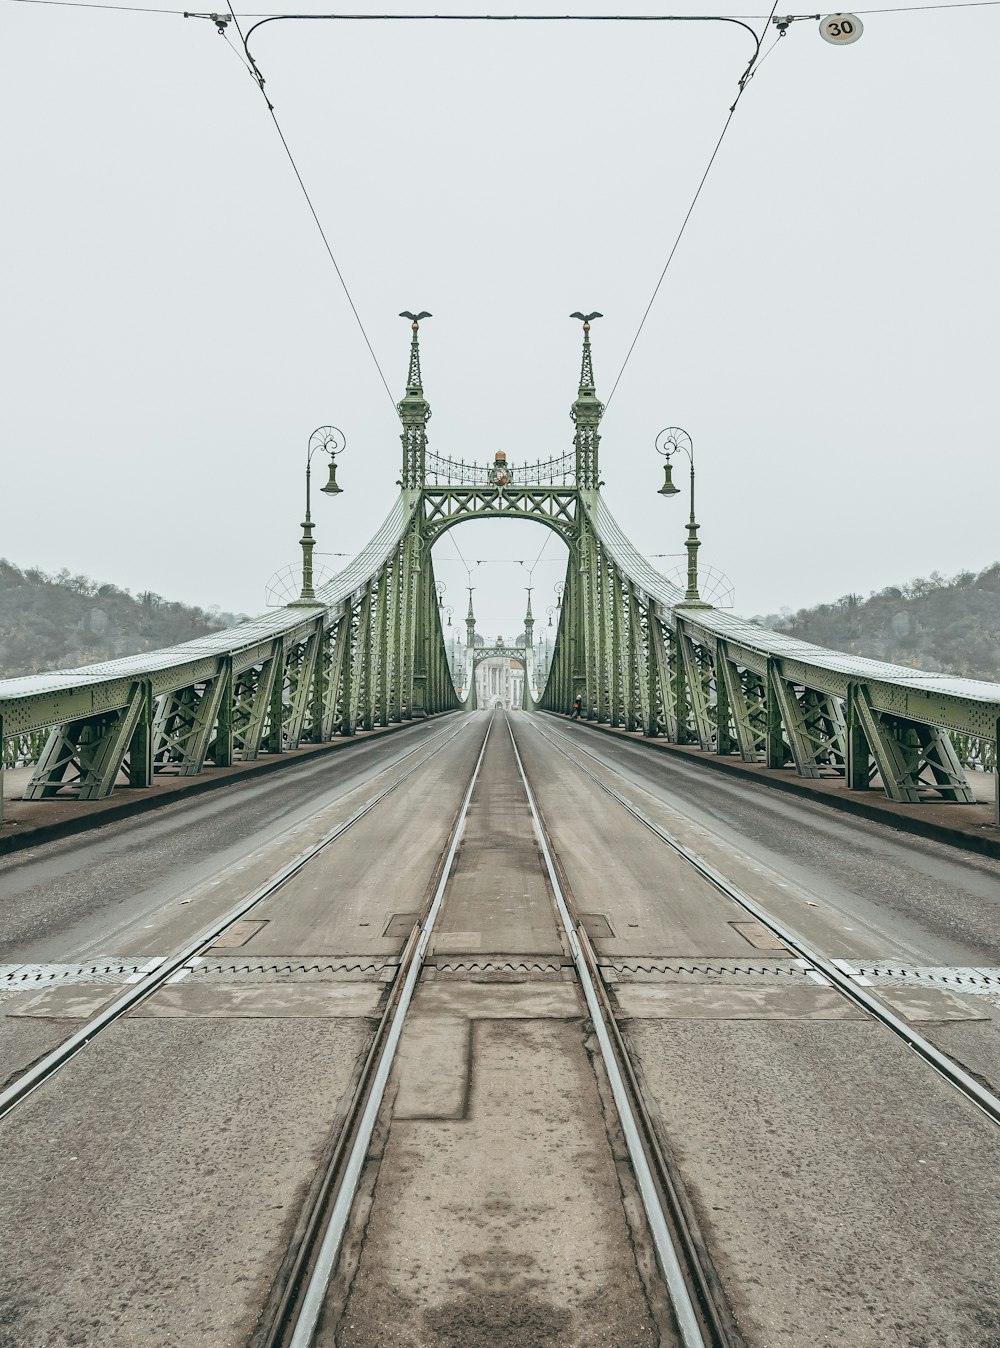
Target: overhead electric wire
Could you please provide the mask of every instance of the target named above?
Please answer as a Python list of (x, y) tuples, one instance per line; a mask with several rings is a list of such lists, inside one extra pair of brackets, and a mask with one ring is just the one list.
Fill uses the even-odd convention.
[[(234, 12), (229, 13), (243, 44), (249, 71), (260, 91), (306, 202), (322, 241), (348, 302), (362, 336), (394, 411), (398, 413), (396, 402), (368, 335), (345, 278), (337, 261), (322, 223), (278, 119), (273, 105), (264, 89), (264, 80), (247, 48), (247, 39)], [(220, 31), (225, 37), (224, 28), (220, 27)]]
[[(353, 14), (301, 15), (269, 11), (240, 11), (244, 19), (322, 18), (328, 20), (363, 22), (437, 21), (441, 22), (470, 21), (511, 22), (645, 22), (699, 20), (760, 20), (770, 17), (763, 14), (711, 14), (696, 16), (666, 15), (496, 15), (486, 14), (452, 15)], [(191, 11), (163, 7), (100, 3), (96, 0), (4, 0), (10, 3), (134, 13), (142, 13), (191, 17)], [(953, 3), (937, 3), (854, 10), (857, 15), (908, 13), (999, 6), (1000, 0), (953, 0)], [(237, 19), (235, 13), (227, 8), (221, 17)], [(790, 15), (793, 19), (812, 19), (815, 15)]]
[(448, 537), (467, 573), (467, 579), (471, 581), (472, 571), (465, 559), (454, 537), (453, 533), (449, 531)]
[(176, 16), (182, 16), (186, 13), (182, 10), (142, 6), (122, 5), (97, 3), (92, 0), (6, 0), (10, 3), (30, 4), (99, 10), (157, 14), (166, 14)]
[[(731, 124), (737, 107), (757, 67), (763, 35), (759, 37), (755, 36), (757, 44), (755, 52), (739, 82), (736, 98), (730, 108), (723, 127), (689, 205), (631, 343), (603, 407), (605, 412), (619, 384), (648, 318), (667, 273), (683, 237), (710, 172)], [(767, 19), (766, 33), (776, 12), (779, 0), (775, 0)]]

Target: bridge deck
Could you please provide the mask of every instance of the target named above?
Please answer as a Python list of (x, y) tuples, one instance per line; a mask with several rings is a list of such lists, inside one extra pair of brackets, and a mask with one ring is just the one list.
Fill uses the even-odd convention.
[[(0, 1122), (0, 1289), (5, 1343), (238, 1345), (251, 1342), (332, 1139), (336, 1136), (414, 921), (434, 887), (490, 717), (480, 714), (437, 722), (1, 861), (0, 1080), (16, 1076), (119, 992), (134, 970), (184, 944), (410, 770), (410, 775), (138, 1008), (114, 1023)], [(661, 1140), (673, 1158), (737, 1331), (749, 1346), (841, 1343), (985, 1345), (995, 1343), (1000, 1303), (994, 1233), (1000, 1217), (1000, 1130), (881, 1025), (800, 964), (790, 950), (600, 789), (603, 780), (826, 955), (874, 969), (872, 990), (983, 1080), (1000, 1087), (998, 864), (649, 753), (551, 718), (511, 715), (511, 723), (567, 899), (582, 917)], [(324, 1301), (318, 1344), (673, 1344), (675, 1333), (607, 1082), (501, 715), (496, 716), (352, 1213), (343, 1261)]]

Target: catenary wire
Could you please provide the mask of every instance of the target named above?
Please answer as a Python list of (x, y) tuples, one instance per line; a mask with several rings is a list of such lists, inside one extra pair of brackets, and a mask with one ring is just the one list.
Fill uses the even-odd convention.
[(362, 336), (394, 411), (398, 414), (397, 405), (344, 276), (338, 263), (322, 223), (278, 119), (273, 105), (264, 89), (264, 82), (246, 47), (246, 39), (237, 16), (232, 12), (231, 17), (244, 46), (247, 67), (265, 102), (278, 135), (302, 192), (323, 244), (349, 304)]
[[(620, 382), (651, 311), (664, 280), (683, 237), (710, 172), (731, 124), (736, 110), (757, 65), (763, 34), (757, 40), (757, 48), (740, 81), (736, 98), (730, 108), (721, 132), (709, 158), (708, 162), (689, 205), (631, 343), (612, 386), (604, 407), (606, 411)], [(776, 11), (779, 0), (775, 0), (767, 20), (766, 32)]]
[[(603, 15), (458, 15), (345, 14), (320, 15), (328, 20), (393, 22), (408, 21), (455, 21), (524, 22), (528, 21), (565, 22), (649, 22), (697, 18), (723, 20), (760, 20), (770, 17), (763, 14), (721, 14), (697, 16)], [(169, 15), (179, 17), (189, 16), (192, 12), (173, 8), (100, 3), (95, 0), (6, 0), (6, 3), (24, 4), (118, 12)], [(909, 13), (1000, 6), (1000, 0), (953, 0), (953, 3), (937, 3), (854, 10), (857, 15)], [(242, 17), (250, 19), (275, 19), (296, 17), (286, 13), (241, 11)], [(814, 18), (812, 14), (789, 16), (796, 19)], [(227, 9), (222, 17), (227, 17), (233, 12)]]
[(449, 531), (448, 537), (459, 558), (467, 573), (467, 578), (471, 583), (472, 572), (472, 568), (470, 568), (455, 539), (453, 532)]

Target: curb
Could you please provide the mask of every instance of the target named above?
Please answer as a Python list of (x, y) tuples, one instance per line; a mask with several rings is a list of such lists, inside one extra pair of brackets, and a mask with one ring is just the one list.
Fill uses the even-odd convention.
[(998, 836), (990, 836), (901, 813), (872, 802), (861, 799), (845, 791), (840, 796), (816, 791), (804, 779), (767, 776), (740, 763), (710, 755), (693, 752), (658, 738), (639, 740), (610, 726), (581, 721), (581, 725), (592, 731), (613, 737), (617, 740), (666, 754), (684, 763), (725, 773), (767, 788), (781, 791), (912, 834), (993, 858), (1000, 858), (1000, 829), (995, 830)]
[[(21, 825), (15, 822), (0, 824), (0, 856), (11, 854), (151, 811), (209, 791), (244, 783), (248, 780), (312, 761), (328, 754), (361, 745), (457, 712), (443, 712), (422, 719), (395, 723), (367, 732), (363, 738), (346, 737), (316, 745), (309, 745), (222, 771), (225, 775), (196, 775), (183, 784), (158, 793), (155, 788), (137, 788), (146, 794), (115, 804), (113, 795), (102, 802), (82, 802), (81, 809), (91, 804), (95, 807), (92, 811), (46, 823)], [(19, 832), (6, 834), (10, 827), (19, 828)], [(38, 802), (39, 809), (44, 809), (46, 802)]]

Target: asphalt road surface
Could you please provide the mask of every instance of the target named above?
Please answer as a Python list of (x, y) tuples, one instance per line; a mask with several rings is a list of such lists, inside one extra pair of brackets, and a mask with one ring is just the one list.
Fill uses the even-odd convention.
[[(202, 960), (103, 1033), (0, 1123), (0, 1348), (76, 1345), (250, 1345), (325, 1151), (341, 1126), (406, 939), (432, 890), (490, 718), (482, 713), (417, 725), (399, 734), (0, 861), (0, 1080), (16, 1076), (114, 997), (137, 968), (182, 946), (416, 762), (432, 755), (382, 802), (206, 951)], [(723, 1290), (736, 1341), (752, 1348), (869, 1345), (890, 1348), (996, 1348), (1000, 1343), (1000, 1130), (876, 1021), (799, 967), (791, 954), (574, 766), (573, 755), (824, 953), (862, 967), (911, 969), (917, 977), (872, 977), (872, 990), (994, 1090), (1000, 1086), (999, 996), (960, 995), (922, 970), (1000, 967), (1000, 864), (661, 756), (545, 715), (509, 717), (567, 893), (592, 939), (660, 1141), (673, 1158)], [(497, 716), (315, 1341), (325, 1345), (614, 1346), (676, 1343), (673, 1323), (593, 1032), (558, 922), (503, 715)]]

